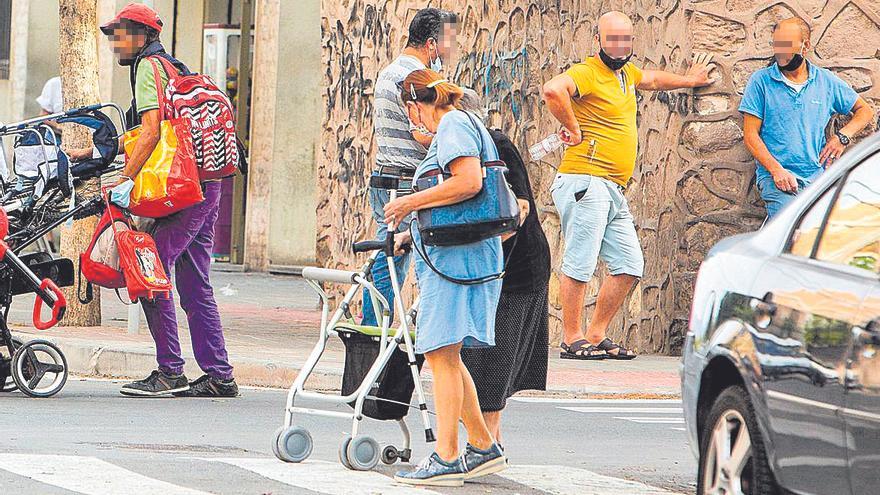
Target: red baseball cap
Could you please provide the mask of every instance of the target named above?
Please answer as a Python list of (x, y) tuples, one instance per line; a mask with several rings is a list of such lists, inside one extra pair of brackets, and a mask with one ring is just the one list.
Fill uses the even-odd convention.
[(101, 31), (107, 35), (112, 34), (114, 28), (124, 20), (133, 21), (161, 32), (163, 23), (157, 12), (143, 4), (137, 3), (130, 3), (120, 10), (114, 19), (106, 23), (100, 27)]

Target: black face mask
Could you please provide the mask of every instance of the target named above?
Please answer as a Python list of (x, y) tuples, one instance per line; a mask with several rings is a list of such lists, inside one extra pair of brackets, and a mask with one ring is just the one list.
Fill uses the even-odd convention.
[(610, 69), (614, 71), (620, 70), (622, 68), (627, 64), (633, 55), (632, 51), (627, 57), (622, 59), (614, 58), (610, 56), (600, 47), (599, 56), (602, 62)]
[(778, 58), (776, 62), (780, 70), (788, 72), (796, 70), (804, 63), (804, 57), (800, 53), (796, 53), (792, 58), (787, 64), (783, 65), (779, 64)]

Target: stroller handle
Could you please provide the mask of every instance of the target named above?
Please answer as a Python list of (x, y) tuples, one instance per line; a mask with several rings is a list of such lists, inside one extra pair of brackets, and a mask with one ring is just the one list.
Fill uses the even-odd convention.
[(0, 126), (0, 134), (15, 130), (19, 130), (33, 125), (42, 123), (73, 115), (80, 112), (85, 112), (99, 110), (105, 108), (110, 108), (114, 110), (118, 118), (121, 125), (120, 129), (125, 129), (125, 112), (116, 103), (95, 103), (97, 104), (88, 105), (71, 109), (64, 111), (32, 118), (18, 122)]

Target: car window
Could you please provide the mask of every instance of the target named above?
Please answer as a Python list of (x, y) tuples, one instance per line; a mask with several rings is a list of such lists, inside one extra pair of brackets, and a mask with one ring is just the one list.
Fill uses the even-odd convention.
[(873, 155), (850, 172), (831, 211), (821, 237), (816, 255), (816, 259), (854, 267), (875, 273), (880, 272), (880, 155)]
[(837, 188), (837, 184), (829, 188), (810, 208), (802, 217), (797, 227), (792, 234), (789, 244), (788, 253), (807, 258), (811, 257), (816, 240), (832, 199)]

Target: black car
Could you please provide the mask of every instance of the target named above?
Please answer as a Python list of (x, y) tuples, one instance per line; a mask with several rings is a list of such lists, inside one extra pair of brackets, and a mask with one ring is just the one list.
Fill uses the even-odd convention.
[(880, 494), (880, 274), (880, 134), (852, 149), (758, 232), (726, 238), (712, 249), (699, 270), (682, 364), (682, 394), (690, 444), (699, 459), (698, 494), (771, 494), (793, 492), (800, 494)]

